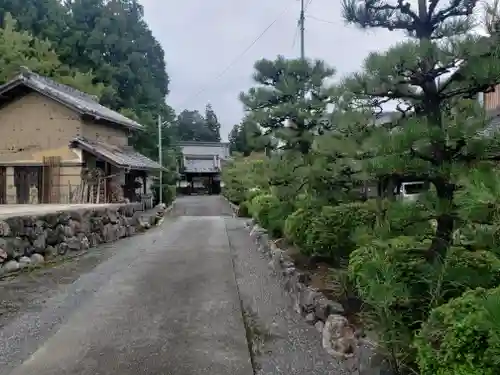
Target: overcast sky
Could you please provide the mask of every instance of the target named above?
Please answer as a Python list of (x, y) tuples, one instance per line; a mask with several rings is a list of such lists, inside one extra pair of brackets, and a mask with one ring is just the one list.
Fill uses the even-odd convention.
[[(300, 51), (297, 28), (300, 4), (298, 0), (255, 0), (251, 1), (235, 0), (183, 0), (175, 2), (171, 0), (142, 0), (146, 18), (154, 34), (164, 48), (168, 74), (171, 80), (167, 102), (178, 112), (186, 108), (203, 110), (208, 101), (212, 104), (222, 125), (221, 134), (224, 140), (234, 124), (239, 122), (244, 112), (238, 98), (239, 93), (249, 88), (252, 84), (253, 63), (260, 58), (273, 58), (280, 54), (291, 57), (298, 57)], [(338, 77), (357, 70), (370, 51), (383, 51), (400, 39), (400, 34), (383, 31), (362, 31), (351, 26), (346, 26), (341, 18), (340, 0), (311, 0), (306, 12), (305, 48), (307, 57), (323, 59), (338, 70)], [(236, 62), (228, 72), (217, 78), (264, 30), (274, 19), (279, 19), (253, 47)]]

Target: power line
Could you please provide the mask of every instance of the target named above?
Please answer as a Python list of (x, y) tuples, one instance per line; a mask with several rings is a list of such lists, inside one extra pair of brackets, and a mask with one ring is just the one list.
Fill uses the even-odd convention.
[(250, 43), (239, 55), (230, 62), (230, 64), (217, 75), (212, 82), (208, 84), (203, 87), (193, 95), (187, 98), (181, 106), (182, 108), (189, 101), (197, 97), (208, 89), (211, 84), (215, 81), (219, 79), (233, 67), (252, 47), (266, 34), (268, 30), (272, 28), (272, 26), (291, 8), (288, 6)]
[(299, 23), (297, 23), (297, 27), (293, 30), (295, 30), (293, 38), (292, 46), (292, 50), (294, 48), (296, 43), (299, 32)]
[(309, 18), (317, 21), (331, 24), (338, 25), (338, 23), (328, 20), (323, 19), (310, 15), (306, 15), (306, 18)]
[(308, 7), (309, 7), (310, 4), (311, 6), (312, 0), (309, 0), (305, 6), (304, 9), (305, 13), (306, 12)]

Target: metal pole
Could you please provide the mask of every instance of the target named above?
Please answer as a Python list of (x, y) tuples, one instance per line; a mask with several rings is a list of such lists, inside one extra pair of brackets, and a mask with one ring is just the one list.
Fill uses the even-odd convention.
[(160, 167), (159, 178), (159, 203), (162, 204), (163, 202), (163, 183), (162, 179), (163, 175), (162, 152), (162, 122), (160, 114), (158, 117), (158, 155)]
[(301, 0), (301, 7), (299, 23), (300, 23), (300, 41), (301, 55), (301, 59), (304, 60), (305, 58), (305, 47), (304, 43), (305, 35), (305, 17), (304, 0)]

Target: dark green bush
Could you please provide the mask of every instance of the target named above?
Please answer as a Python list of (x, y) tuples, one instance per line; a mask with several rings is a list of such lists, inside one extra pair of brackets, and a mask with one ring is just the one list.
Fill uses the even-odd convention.
[(355, 202), (351, 203), (341, 204), (337, 206), (325, 206), (311, 221), (307, 231), (304, 251), (309, 254), (315, 254), (329, 257), (335, 261), (347, 258), (356, 245), (352, 236), (355, 230), (359, 227), (365, 226), (372, 227), (376, 221), (376, 211), (372, 202)]
[(284, 235), (287, 240), (303, 249), (305, 249), (307, 229), (310, 225), (311, 221), (316, 214), (314, 210), (309, 209), (305, 208), (299, 208), (289, 215), (285, 221), (284, 230)]
[(374, 241), (369, 245), (358, 248), (351, 253), (349, 264), (349, 272), (356, 284), (361, 294), (366, 301), (377, 301), (377, 296), (374, 291), (378, 292), (377, 288), (382, 284), (386, 286), (391, 285), (394, 291), (401, 291), (401, 299), (393, 299), (395, 310), (401, 311), (405, 308), (412, 317), (411, 321), (419, 321), (428, 311), (430, 301), (445, 301), (459, 296), (467, 289), (480, 287), (491, 288), (500, 284), (500, 259), (490, 252), (486, 251), (477, 251), (473, 252), (461, 247), (453, 247), (448, 250), (447, 258), (438, 263), (430, 263), (425, 259), (431, 240), (422, 241), (418, 238), (401, 236), (385, 241)]
[(472, 252), (462, 247), (453, 247), (448, 250), (447, 257), (439, 262), (433, 263), (427, 261), (426, 255), (431, 241), (412, 237), (401, 236), (386, 241), (376, 240), (368, 245), (358, 248), (351, 253), (349, 264), (349, 276), (353, 281), (360, 296), (366, 304), (367, 310), (375, 316), (374, 323), (384, 342), (393, 353), (404, 353), (405, 361), (409, 366), (415, 367), (416, 354), (412, 344), (414, 334), (420, 327), (421, 322), (426, 320), (432, 308), (459, 296), (466, 290), (479, 287), (492, 288), (500, 284), (500, 260), (492, 253), (485, 251)]
[(488, 290), (481, 288), (466, 292), (462, 296), (434, 309), (425, 323), (415, 340), (415, 345), (418, 354), (417, 360), (422, 375), (496, 375), (500, 373), (500, 323), (498, 319), (500, 315), (500, 288)]
[(267, 229), (272, 236), (279, 237), (282, 235), (285, 221), (289, 213), (289, 208), (287, 204), (281, 201), (275, 196), (271, 194), (262, 194), (253, 198), (250, 205), (250, 212), (253, 216), (263, 228)]

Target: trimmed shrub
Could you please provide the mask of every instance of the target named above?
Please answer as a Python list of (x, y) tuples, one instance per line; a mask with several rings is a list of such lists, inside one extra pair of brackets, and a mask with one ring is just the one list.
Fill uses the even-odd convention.
[[(480, 287), (489, 288), (494, 287), (500, 284), (500, 259), (488, 251), (479, 251), (473, 252), (461, 247), (453, 247), (448, 250), (447, 258), (438, 263), (429, 263), (426, 259), (426, 254), (430, 245), (430, 240), (423, 241), (414, 237), (400, 236), (387, 241), (375, 240), (369, 245), (358, 248), (351, 253), (349, 264), (349, 272), (350, 276), (356, 284), (362, 298), (369, 303), (376, 302), (382, 285), (391, 289), (399, 298), (391, 298), (394, 309), (402, 312), (405, 308), (412, 317), (412, 322), (419, 321), (428, 312), (427, 307), (432, 300), (439, 301), (445, 301), (459, 296), (467, 289)], [(391, 305), (387, 299), (383, 302)]]
[(316, 213), (313, 210), (305, 208), (299, 208), (290, 215), (289, 215), (285, 221), (284, 228), (284, 235), (287, 240), (303, 249), (306, 243), (307, 229)]
[(263, 228), (267, 229), (272, 236), (280, 237), (282, 234), (285, 220), (288, 214), (286, 205), (275, 196), (270, 194), (262, 194), (253, 198), (250, 205), (250, 212)]
[(347, 258), (356, 245), (352, 238), (352, 235), (357, 227), (366, 226), (372, 227), (376, 221), (376, 213), (371, 202), (355, 202), (343, 204), (336, 206), (326, 206), (322, 208), (321, 212), (313, 218), (307, 231), (304, 251), (309, 254), (315, 254), (329, 257), (335, 261)]
[(500, 365), (500, 314), (500, 287), (488, 290), (481, 288), (466, 292), (462, 296), (434, 309), (420, 331), (415, 340), (415, 346), (417, 350), (417, 360), (422, 375), (495, 375), (499, 373)]
[(500, 260), (492, 253), (485, 251), (472, 252), (462, 247), (453, 247), (448, 250), (447, 257), (440, 262), (433, 263), (426, 261), (426, 255), (432, 240), (422, 240), (418, 238), (401, 236), (386, 241), (376, 240), (368, 245), (358, 248), (351, 253), (349, 264), (349, 276), (353, 281), (360, 296), (366, 304), (368, 313), (375, 318), (373, 322), (381, 337), (381, 341), (393, 355), (404, 352), (404, 362), (411, 367), (416, 368), (416, 353), (412, 343), (414, 333), (420, 329), (421, 322), (425, 321), (433, 307), (462, 295), (467, 289), (480, 287), (491, 288), (500, 284)]

